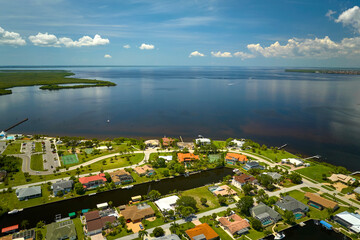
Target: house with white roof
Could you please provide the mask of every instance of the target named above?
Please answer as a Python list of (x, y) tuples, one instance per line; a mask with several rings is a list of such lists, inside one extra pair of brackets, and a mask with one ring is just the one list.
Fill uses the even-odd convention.
[(297, 167), (299, 166), (303, 166), (304, 164), (304, 162), (300, 159), (293, 158), (289, 158), (287, 159), (283, 159), (280, 161), (284, 164), (291, 164)]
[(230, 142), (231, 144), (232, 142), (232, 146), (233, 145), (240, 148), (245, 144), (245, 140), (243, 139), (239, 140), (235, 139)]
[(174, 210), (175, 208), (176, 202), (179, 198), (178, 196), (174, 195), (172, 196), (171, 196), (157, 200), (158, 201), (155, 201), (156, 206), (163, 212), (169, 211), (170, 210)]
[(207, 145), (211, 144), (211, 140), (209, 138), (205, 138), (201, 137), (202, 138), (197, 138), (195, 141), (197, 145)]
[(169, 162), (173, 160), (173, 156), (171, 155), (167, 156), (159, 156), (159, 158), (165, 159), (166, 162)]
[(344, 211), (334, 216), (334, 221), (335, 221), (347, 228), (356, 233), (360, 233), (360, 215), (356, 213), (349, 213), (351, 212)]

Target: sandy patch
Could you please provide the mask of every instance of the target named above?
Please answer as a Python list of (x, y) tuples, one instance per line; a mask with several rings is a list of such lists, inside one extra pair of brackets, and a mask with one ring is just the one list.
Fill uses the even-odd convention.
[(104, 240), (104, 238), (100, 232), (99, 234), (98, 234), (91, 236), (91, 240)]
[(128, 228), (129, 229), (130, 229), (135, 233), (140, 232), (138, 231), (142, 230), (140, 227), (141, 222), (135, 223), (129, 222), (131, 223), (128, 223), (126, 224)]
[(199, 220), (196, 220), (192, 221), (192, 223), (196, 226), (202, 224)]
[(328, 183), (323, 183), (323, 185), (331, 186), (335, 187), (337, 191), (341, 192), (341, 190), (348, 187), (348, 186), (340, 182), (337, 182), (332, 184)]

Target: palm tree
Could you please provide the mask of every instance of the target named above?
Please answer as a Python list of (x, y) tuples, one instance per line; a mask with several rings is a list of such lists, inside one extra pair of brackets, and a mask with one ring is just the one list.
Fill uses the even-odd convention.
[(27, 220), (22, 220), (21, 224), (21, 228), (24, 229), (26, 229), (29, 224), (29, 221)]
[(180, 227), (180, 225), (174, 221), (174, 222), (170, 224), (170, 228), (169, 228), (171, 232), (171, 233), (176, 234), (176, 232)]
[(148, 232), (145, 230), (140, 230), (138, 233), (138, 237), (143, 240), (145, 237), (146, 236), (148, 236)]

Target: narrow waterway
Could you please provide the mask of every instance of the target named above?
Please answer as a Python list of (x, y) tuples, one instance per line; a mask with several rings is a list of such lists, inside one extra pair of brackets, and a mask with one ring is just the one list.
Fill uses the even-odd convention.
[(30, 208), (25, 209), (21, 212), (11, 215), (6, 214), (0, 217), (0, 228), (2, 228), (16, 224), (20, 224), (22, 220), (28, 220), (30, 224), (29, 227), (34, 227), (40, 220), (50, 223), (54, 221), (55, 215), (59, 214), (63, 217), (67, 217), (69, 212), (77, 212), (83, 209), (88, 209), (96, 208), (96, 204), (106, 202), (112, 201), (114, 206), (117, 206), (128, 203), (132, 196), (141, 195), (146, 195), (149, 190), (158, 190), (163, 195), (167, 194), (175, 190), (186, 190), (221, 181), (226, 176), (232, 174), (232, 169), (228, 168), (219, 168), (191, 175), (188, 177), (183, 176), (166, 179), (156, 182), (152, 182), (136, 185), (131, 189), (117, 189), (99, 193), (91, 196), (84, 196), (56, 202), (46, 204)]

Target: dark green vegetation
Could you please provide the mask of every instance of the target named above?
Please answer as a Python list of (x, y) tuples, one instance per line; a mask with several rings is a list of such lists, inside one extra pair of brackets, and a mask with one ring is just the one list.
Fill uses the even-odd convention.
[(349, 69), (345, 70), (337, 69), (285, 69), (285, 72), (291, 72), (308, 73), (314, 73), (331, 74), (342, 74), (359, 75), (360, 73), (360, 71), (358, 70), (353, 70)]
[[(13, 92), (9, 88), (24, 86), (29, 86), (42, 85), (39, 89), (48, 90), (54, 90), (74, 88), (100, 87), (103, 86), (114, 86), (117, 84), (107, 81), (85, 79), (69, 78), (69, 76), (73, 76), (75, 74), (70, 72), (61, 70), (2, 70), (0, 73), (0, 95), (10, 94)], [(79, 85), (73, 85), (69, 86), (57, 84), (76, 84), (79, 83)]]

